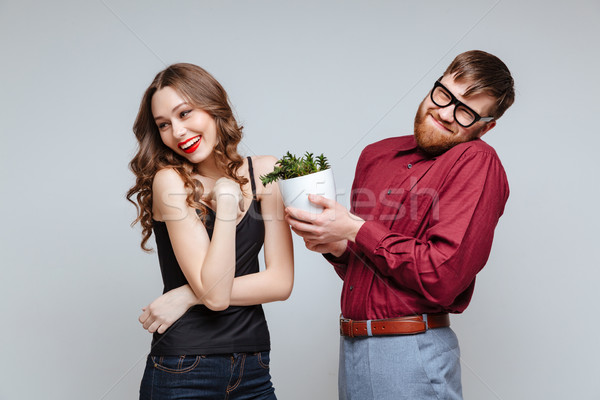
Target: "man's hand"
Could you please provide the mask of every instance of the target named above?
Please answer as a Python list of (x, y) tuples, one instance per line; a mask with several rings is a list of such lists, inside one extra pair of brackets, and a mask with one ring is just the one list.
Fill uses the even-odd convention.
[(312, 251), (317, 252), (323, 254), (329, 253), (336, 257), (340, 257), (345, 251), (347, 247), (347, 240), (343, 240), (329, 243), (321, 244), (314, 242), (309, 241), (305, 239), (305, 244), (306, 248)]
[(335, 201), (318, 195), (310, 195), (309, 196), (309, 201), (324, 208), (321, 214), (313, 214), (296, 208), (290, 207), (286, 207), (286, 221), (295, 233), (304, 238), (307, 248), (311, 250), (323, 253), (331, 253), (334, 255), (341, 255), (340, 248), (346, 248), (347, 240), (354, 241), (359, 229), (365, 221), (360, 218), (349, 213), (347, 209)]
[(198, 303), (196, 296), (189, 285), (185, 285), (168, 292), (159, 297), (149, 305), (143, 308), (143, 312), (138, 319), (145, 329), (152, 333), (157, 332), (161, 335), (192, 306)]

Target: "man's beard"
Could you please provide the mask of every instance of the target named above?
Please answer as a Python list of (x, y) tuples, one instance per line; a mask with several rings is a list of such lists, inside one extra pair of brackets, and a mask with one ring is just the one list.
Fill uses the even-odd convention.
[[(424, 100), (419, 107), (415, 117), (414, 126), (414, 134), (418, 147), (426, 153), (432, 156), (439, 156), (458, 144), (472, 140), (478, 137), (478, 132), (474, 132), (472, 136), (468, 138), (457, 136), (458, 130), (456, 123), (449, 125), (436, 117), (436, 112), (426, 109), (424, 105)], [(452, 131), (445, 134), (440, 132), (425, 120), (430, 115), (440, 123)]]

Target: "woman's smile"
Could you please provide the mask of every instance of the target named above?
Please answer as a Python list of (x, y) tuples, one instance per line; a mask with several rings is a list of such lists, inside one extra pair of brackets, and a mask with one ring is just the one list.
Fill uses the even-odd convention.
[(201, 135), (198, 135), (179, 143), (178, 147), (186, 153), (190, 154), (192, 153), (199, 147), (202, 137)]

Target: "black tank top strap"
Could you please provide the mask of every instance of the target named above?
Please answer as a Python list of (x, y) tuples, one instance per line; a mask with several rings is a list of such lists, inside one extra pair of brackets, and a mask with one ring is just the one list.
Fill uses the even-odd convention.
[(254, 200), (257, 200), (256, 193), (256, 186), (254, 177), (254, 173), (253, 168), (252, 161), (250, 156), (247, 157), (248, 163), (249, 172), (251, 183), (252, 191)]

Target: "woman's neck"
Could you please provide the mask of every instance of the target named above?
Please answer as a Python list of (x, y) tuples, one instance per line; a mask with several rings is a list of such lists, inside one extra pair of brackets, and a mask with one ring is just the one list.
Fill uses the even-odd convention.
[(219, 178), (225, 176), (224, 171), (220, 168), (217, 165), (214, 155), (211, 154), (207, 159), (200, 163), (196, 165), (196, 171), (199, 175), (217, 180)]

